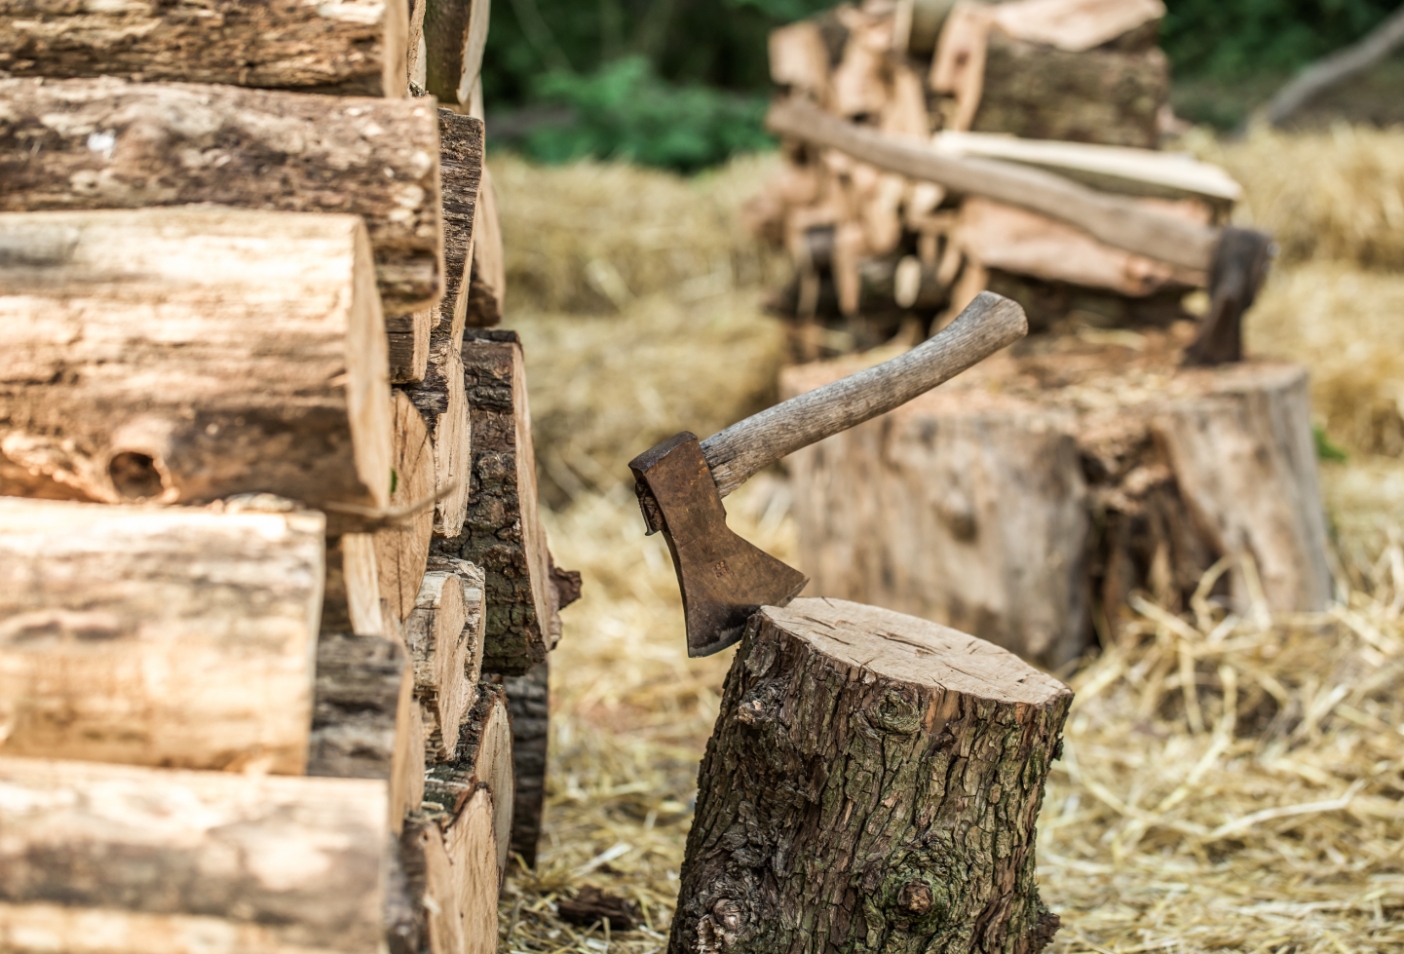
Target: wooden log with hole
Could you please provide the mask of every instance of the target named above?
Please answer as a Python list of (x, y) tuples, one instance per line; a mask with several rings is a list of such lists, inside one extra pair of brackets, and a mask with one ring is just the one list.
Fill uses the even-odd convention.
[[(953, 625), (1053, 668), (1065, 665), (1111, 631), (1134, 592), (1146, 591), (1170, 611), (1188, 608), (1197, 592), (1243, 614), (1258, 605), (1281, 611), (1323, 611), (1331, 600), (1332, 586), (1304, 368), (1255, 360), (1206, 369), (1179, 366), (1188, 328), (1167, 332), (1091, 331), (998, 355), (949, 384), (885, 416), (792, 455), (787, 464), (793, 477), (801, 559), (815, 592), (872, 603)], [(784, 395), (807, 391), (843, 374), (850, 363), (837, 361), (790, 368), (781, 379)]]
[(1050, 764), (1060, 754), (1061, 732), (1073, 695), (1061, 683), (987, 642), (935, 623), (843, 600), (801, 599), (784, 608), (764, 607), (749, 623), (725, 684), (717, 724), (700, 771), (695, 821), (689, 833), (669, 951), (751, 952), (841, 950), (1041, 951), (1051, 940), (1059, 921), (1041, 902), (1035, 880), (1035, 824)]

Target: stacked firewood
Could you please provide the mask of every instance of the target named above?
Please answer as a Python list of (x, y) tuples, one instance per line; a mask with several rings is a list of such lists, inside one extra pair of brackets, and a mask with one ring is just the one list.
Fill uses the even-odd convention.
[(230, 3), (30, 7), (0, 3), (0, 380), (0, 833), (0, 950), (455, 952), (495, 951), (497, 894), (512, 850), (534, 859), (546, 735), (544, 664), (579, 577), (553, 568), (539, 520), (520, 342), (498, 329), (504, 292), (500, 238), (485, 167), (479, 75), (489, 6), (480, 0)]
[(794, 321), (801, 358), (867, 347), (889, 339), (905, 324), (924, 334), (989, 288), (1023, 304), (1035, 331), (1059, 327), (1069, 319), (1098, 326), (1166, 325), (1187, 316), (1180, 306), (1185, 294), (1208, 283), (1205, 268), (1091, 235), (1073, 210), (1051, 216), (1045, 206), (1061, 204), (1054, 193), (1031, 205), (985, 189), (980, 172), (988, 165), (1049, 173), (1148, 212), (1201, 228), (1222, 222), (1241, 190), (1221, 169), (1156, 149), (1163, 133), (1172, 126), (1167, 60), (1157, 46), (1161, 0), (1013, 0), (1001, 3), (941, 0), (867, 0), (859, 6), (847, 4), (776, 31), (770, 39), (771, 72), (787, 109), (801, 102), (870, 135), (867, 140), (919, 147), (972, 171), (959, 185), (900, 172), (868, 148), (841, 149), (804, 118), (773, 112), (771, 126), (783, 139), (786, 161), (773, 184), (748, 207), (755, 231), (788, 251), (795, 266), (793, 281), (773, 301), (778, 312)]

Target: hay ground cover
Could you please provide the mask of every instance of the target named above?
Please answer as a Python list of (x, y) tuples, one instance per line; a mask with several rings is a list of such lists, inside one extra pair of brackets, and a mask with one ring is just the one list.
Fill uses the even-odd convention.
[[(1404, 470), (1404, 239), (1371, 197), (1404, 186), (1404, 133), (1344, 129), (1308, 136), (1255, 136), (1239, 144), (1191, 143), (1234, 171), (1249, 189), (1244, 214), (1276, 231), (1285, 252), (1249, 324), (1249, 349), (1300, 360), (1311, 366), (1318, 424), (1348, 459), (1321, 465), (1342, 602), (1326, 614), (1275, 618), (1262, 608), (1237, 619), (1201, 600), (1182, 618), (1138, 600), (1111, 645), (1066, 677), (1078, 695), (1040, 819), (1039, 876), (1046, 902), (1063, 916), (1056, 952), (1243, 951), (1281, 953), (1404, 951)], [(713, 723), (730, 652), (701, 661), (686, 658), (676, 581), (662, 540), (644, 537), (624, 465), (651, 442), (686, 427), (704, 434), (770, 401), (782, 349), (780, 332), (759, 306), (776, 262), (743, 235), (736, 209), (765, 180), (766, 160), (749, 159), (694, 181), (605, 163), (543, 170), (502, 155), (493, 159), (509, 252), (509, 321), (525, 342), (538, 456), (551, 509), (544, 514), (558, 564), (584, 571), (584, 598), (565, 612), (565, 637), (553, 658), (551, 758), (546, 825), (538, 871), (514, 871), (501, 899), (501, 951), (649, 953), (664, 950), (700, 756)], [(798, 560), (784, 474), (766, 472), (727, 500), (733, 527), (784, 560)], [(640, 929), (622, 934), (560, 921), (554, 903), (588, 885), (634, 900), (644, 916)], [(1312, 194), (1315, 179), (1338, 183), (1329, 202)], [(1348, 192), (1363, 168), (1378, 178)]]

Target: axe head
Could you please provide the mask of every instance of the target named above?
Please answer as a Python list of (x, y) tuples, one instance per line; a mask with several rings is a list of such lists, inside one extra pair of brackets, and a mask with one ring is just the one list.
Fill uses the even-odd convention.
[(726, 526), (726, 513), (709, 467), (696, 436), (685, 431), (653, 447), (630, 462), (642, 511), (650, 533), (661, 530), (665, 534), (678, 577), (685, 614), (689, 657), (709, 656), (739, 641), (749, 617), (763, 605), (784, 606), (797, 596), (807, 582), (807, 577), (739, 537)]

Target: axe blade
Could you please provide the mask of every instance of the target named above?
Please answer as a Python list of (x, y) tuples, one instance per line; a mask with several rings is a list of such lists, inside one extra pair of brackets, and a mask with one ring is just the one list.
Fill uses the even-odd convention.
[(686, 431), (650, 449), (630, 463), (645, 518), (651, 529), (664, 531), (678, 576), (685, 614), (689, 657), (709, 656), (740, 640), (747, 621), (762, 605), (784, 606), (797, 596), (808, 581), (804, 575), (746, 541), (727, 527), (725, 509), (709, 466), (696, 436)]

